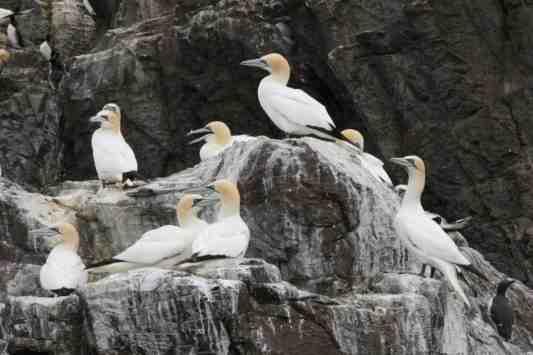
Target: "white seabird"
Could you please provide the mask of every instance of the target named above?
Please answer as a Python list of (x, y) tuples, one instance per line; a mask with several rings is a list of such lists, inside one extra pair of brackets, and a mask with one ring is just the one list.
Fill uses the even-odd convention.
[(235, 142), (244, 141), (253, 139), (253, 137), (242, 135), (236, 136), (232, 136), (230, 129), (223, 121), (212, 121), (202, 128), (189, 131), (187, 135), (206, 133), (202, 136), (189, 142), (189, 144), (193, 144), (201, 142), (207, 142), (200, 148), (200, 159), (205, 160), (217, 155), (229, 147)]
[(10, 16), (9, 14), (10, 22), (7, 28), (7, 32), (8, 42), (11, 47), (17, 49), (21, 48), (25, 45), (24, 44), (22, 37), (19, 30), (17, 28), (17, 24), (15, 16), (15, 14), (11, 14)]
[(4, 49), (0, 49), (0, 75), (9, 61), (10, 57), (10, 53), (6, 50)]
[(464, 268), (486, 279), (482, 274), (477, 271), (459, 250), (448, 234), (444, 232), (440, 226), (428, 217), (421, 204), (421, 197), (425, 184), (425, 166), (423, 160), (416, 156), (407, 156), (403, 158), (392, 158), (391, 161), (406, 168), (409, 176), (407, 191), (403, 199), (399, 210), (394, 220), (394, 227), (396, 232), (410, 252), (417, 256), (424, 264), (428, 264), (440, 271), (463, 300), (468, 307), (470, 303), (457, 279), (456, 266)]
[(221, 200), (221, 206), (215, 223), (211, 224), (201, 232), (199, 236), (194, 240), (192, 247), (193, 258), (200, 259), (205, 259), (213, 257), (228, 257), (235, 258), (244, 256), (248, 247), (250, 236), (249, 228), (240, 216), (240, 195), (237, 186), (233, 183), (227, 180), (219, 180), (208, 186), (216, 192)]
[[(381, 181), (390, 186), (392, 186), (392, 182), (388, 174), (383, 168), (384, 164), (381, 160), (374, 156), (368, 153), (364, 152), (364, 139), (362, 135), (359, 131), (352, 129), (344, 129), (341, 133), (344, 137), (354, 145), (359, 148), (361, 161), (363, 167), (373, 175), (377, 180)], [(345, 142), (339, 140), (339, 143), (345, 144)]]
[(139, 240), (122, 252), (114, 257), (110, 260), (102, 262), (89, 266), (88, 271), (95, 273), (107, 272), (116, 273), (144, 267), (152, 267), (169, 268), (185, 260), (189, 259), (192, 255), (192, 243), (202, 230), (206, 228), (208, 224), (197, 217), (197, 209), (195, 204), (203, 198), (198, 195), (186, 194), (181, 198), (176, 207), (177, 217), (180, 227), (172, 225), (166, 225), (146, 232)]
[(79, 234), (75, 227), (68, 223), (64, 223), (54, 227), (48, 228), (48, 231), (52, 233), (56, 236), (59, 234), (61, 238), (60, 244), (54, 247), (48, 256), (46, 262), (42, 267), (40, 271), (40, 283), (43, 288), (51, 291), (60, 296), (64, 296), (69, 294), (75, 289), (87, 283), (87, 273), (83, 262), (77, 253), (79, 246)]
[(45, 41), (42, 42), (39, 48), (40, 52), (47, 61), (50, 61), (52, 54), (52, 49), (50, 46), (50, 37), (49, 33), (46, 37)]
[(321, 138), (332, 141), (339, 139), (344, 140), (345, 138), (336, 127), (325, 106), (302, 90), (287, 87), (290, 75), (290, 67), (286, 59), (281, 54), (273, 53), (257, 59), (247, 60), (240, 63), (242, 65), (256, 67), (267, 71), (271, 74), (261, 80), (258, 89), (258, 98), (261, 106), (275, 125), (287, 134), (300, 135), (314, 135)]
[(121, 112), (119, 106), (113, 103), (107, 103), (103, 109), (90, 119), (90, 121), (100, 123), (100, 128), (93, 133), (92, 140), (93, 157), (99, 180), (104, 184), (125, 182), (128, 183), (129, 176), (136, 175), (138, 167), (137, 161), (134, 152), (125, 140), (121, 132)]

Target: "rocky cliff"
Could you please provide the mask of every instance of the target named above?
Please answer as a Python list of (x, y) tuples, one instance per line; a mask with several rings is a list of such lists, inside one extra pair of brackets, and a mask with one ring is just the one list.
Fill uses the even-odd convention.
[[(98, 16), (92, 18), (78, 0), (0, 0), (0, 7), (20, 8), (19, 27), (29, 46), (12, 52), (12, 60), (0, 76), (0, 160), (6, 178), (0, 180), (0, 268), (0, 349), (11, 353), (88, 354), (261, 354), (435, 354), (515, 354), (533, 351), (533, 327), (532, 262), (533, 211), (531, 162), (533, 141), (528, 115), (533, 97), (529, 80), (532, 69), (529, 34), (533, 23), (533, 3), (527, 0), (461, 1), (392, 0), (348, 1), (280, 0), (90, 0)], [(476, 306), (468, 312), (443, 282), (410, 275), (418, 266), (401, 248), (390, 224), (399, 198), (361, 169), (357, 158), (343, 148), (312, 139), (278, 140), (263, 137), (233, 147), (219, 158), (192, 167), (198, 160), (197, 148), (186, 146), (186, 132), (216, 118), (227, 122), (235, 133), (281, 137), (257, 104), (256, 88), (262, 74), (239, 66), (239, 61), (271, 51), (285, 53), (292, 65), (291, 85), (304, 89), (324, 103), (340, 128), (355, 127), (365, 133), (371, 153), (383, 157), (416, 153), (426, 160), (429, 173), (424, 206), (451, 218), (472, 215), (474, 219), (462, 238), (463, 251), (489, 276), (491, 284), (470, 277), (464, 286)], [(30, 229), (65, 219), (81, 228), (82, 256), (87, 262), (104, 259), (128, 246), (148, 229), (175, 222), (173, 207), (182, 192), (218, 177), (227, 177), (238, 181), (243, 201), (243, 215), (253, 234), (248, 259), (213, 263), (175, 271), (145, 270), (103, 279), (67, 298), (49, 299), (35, 279), (47, 251)], [(98, 191), (91, 154), (89, 118), (107, 102), (117, 102), (123, 109), (124, 133), (137, 155), (142, 174), (154, 179), (149, 185), (127, 193), (115, 190)], [(504, 344), (487, 321), (486, 304), (503, 272), (522, 281), (509, 290), (517, 318), (512, 341)], [(47, 63), (40, 57), (37, 46), (50, 33), (68, 68), (57, 91), (47, 84)], [(398, 182), (405, 180), (404, 174), (388, 166)], [(8, 22), (0, 20), (1, 34)]]

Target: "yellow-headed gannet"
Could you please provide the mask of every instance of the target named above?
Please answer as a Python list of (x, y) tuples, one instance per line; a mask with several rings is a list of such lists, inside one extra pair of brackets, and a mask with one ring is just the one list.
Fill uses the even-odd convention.
[(48, 256), (46, 262), (42, 267), (40, 271), (40, 283), (43, 288), (51, 291), (60, 296), (64, 296), (69, 294), (75, 289), (87, 283), (87, 274), (85, 270), (85, 265), (77, 253), (79, 246), (79, 233), (73, 225), (66, 223), (62, 223), (55, 227), (47, 228), (46, 231), (49, 236), (55, 236), (59, 235), (61, 238), (60, 244), (54, 247)]
[(187, 135), (199, 134), (206, 133), (202, 136), (189, 142), (189, 144), (193, 144), (205, 141), (206, 143), (200, 148), (200, 156), (201, 160), (205, 160), (217, 155), (229, 147), (235, 142), (247, 141), (254, 138), (244, 135), (232, 136), (229, 127), (224, 122), (218, 121), (212, 121), (202, 128), (189, 131)]
[(152, 267), (169, 268), (185, 260), (189, 259), (192, 255), (192, 243), (202, 230), (206, 228), (208, 224), (197, 217), (197, 212), (196, 203), (203, 198), (198, 195), (186, 194), (181, 198), (176, 207), (177, 219), (181, 227), (170, 225), (166, 225), (146, 232), (139, 240), (122, 252), (109, 260), (97, 263), (88, 267), (88, 271), (96, 273), (106, 272), (123, 272), (137, 268), (148, 267)]
[(240, 65), (256, 67), (267, 71), (271, 74), (261, 80), (258, 89), (258, 98), (261, 106), (272, 121), (277, 127), (288, 134), (299, 135), (313, 135), (331, 141), (338, 139), (344, 140), (345, 138), (336, 127), (324, 106), (305, 92), (301, 90), (287, 87), (290, 75), (290, 67), (287, 61), (281, 54), (272, 53), (257, 59), (245, 60)]
[[(363, 167), (367, 170), (377, 179), (381, 181), (390, 186), (392, 186), (392, 182), (388, 174), (383, 168), (384, 164), (381, 160), (374, 156), (368, 153), (364, 152), (364, 139), (362, 135), (359, 131), (352, 129), (344, 129), (341, 133), (344, 137), (354, 145), (359, 148), (361, 161)], [(339, 142), (344, 144), (344, 142), (340, 141)]]
[(491, 301), (488, 308), (490, 313), (491, 318), (496, 325), (499, 335), (507, 341), (511, 340), (513, 322), (514, 318), (512, 305), (506, 297), (506, 290), (516, 281), (511, 279), (507, 279), (500, 282), (497, 287), (497, 294)]
[(195, 240), (192, 247), (193, 257), (199, 259), (203, 259), (221, 257), (243, 257), (247, 250), (250, 236), (250, 232), (247, 225), (242, 219), (240, 215), (240, 195), (236, 185), (228, 180), (219, 180), (208, 186), (216, 192), (221, 200), (221, 206), (217, 217), (217, 221), (205, 228)]
[(460, 266), (486, 279), (482, 274), (477, 271), (459, 250), (448, 234), (444, 232), (440, 226), (428, 217), (421, 204), (421, 197), (425, 184), (425, 165), (422, 159), (416, 156), (407, 156), (403, 158), (392, 158), (391, 162), (401, 165), (407, 169), (409, 177), (407, 190), (394, 221), (394, 227), (396, 232), (410, 252), (419, 257), (421, 261), (441, 271), (452, 287), (460, 296), (466, 304), (470, 306), (469, 300), (458, 282), (456, 271), (456, 266)]
[(25, 45), (24, 44), (22, 37), (19, 30), (17, 28), (17, 24), (15, 16), (15, 14), (11, 14), (10, 16), (9, 14), (10, 22), (7, 28), (7, 32), (8, 42), (11, 47), (17, 49), (21, 48)]
[(7, 64), (8, 63), (10, 58), (10, 54), (7, 50), (3, 49), (0, 49), (0, 75)]
[(107, 103), (103, 109), (90, 119), (90, 121), (100, 123), (100, 128), (93, 133), (92, 140), (93, 157), (99, 180), (104, 184), (126, 182), (126, 185), (131, 184), (130, 177), (136, 176), (138, 167), (136, 158), (134, 152), (125, 140), (121, 132), (121, 112), (119, 106), (113, 103)]

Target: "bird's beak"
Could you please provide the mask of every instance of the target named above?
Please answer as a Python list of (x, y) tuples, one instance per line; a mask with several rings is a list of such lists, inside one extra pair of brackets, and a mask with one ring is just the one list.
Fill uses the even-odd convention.
[(409, 167), (409, 163), (406, 159), (402, 158), (401, 158), (393, 157), (395, 158), (391, 158), (390, 160), (392, 163), (406, 167)]
[(258, 59), (253, 59), (247, 60), (240, 62), (240, 65), (254, 67), (256, 67), (270, 72), (271, 71), (270, 68), (266, 62), (260, 58), (256, 58)]
[(214, 133), (209, 129), (204, 127), (199, 129), (193, 130), (187, 133), (187, 136), (193, 135), (195, 134), (208, 133), (204, 135), (189, 142), (188, 143), (189, 145), (204, 141), (205, 141), (208, 135)]
[(103, 116), (102, 118), (103, 111), (100, 111), (94, 116), (90, 118), (90, 122), (93, 123), (99, 123), (103, 122)]

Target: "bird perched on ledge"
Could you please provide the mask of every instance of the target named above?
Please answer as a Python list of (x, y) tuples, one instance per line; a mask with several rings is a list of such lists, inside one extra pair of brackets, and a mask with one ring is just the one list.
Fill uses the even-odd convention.
[(103, 185), (118, 183), (123, 183), (125, 187), (130, 187), (134, 186), (132, 180), (139, 178), (137, 161), (134, 152), (122, 136), (121, 127), (121, 111), (118, 105), (113, 103), (107, 103), (103, 109), (90, 119), (91, 122), (100, 123), (100, 128), (93, 133), (92, 140), (93, 157), (99, 180), (101, 180)]
[(205, 160), (217, 155), (229, 147), (235, 142), (240, 141), (246, 141), (254, 138), (253, 137), (242, 135), (232, 136), (229, 128), (223, 121), (212, 121), (202, 128), (190, 131), (187, 135), (206, 133), (206, 134), (189, 142), (189, 144), (193, 144), (205, 141), (206, 143), (200, 148), (200, 156), (201, 160)]
[[(362, 135), (359, 131), (352, 129), (344, 129), (341, 133), (345, 138), (358, 148), (360, 155), (362, 166), (374, 176), (378, 180), (384, 183), (389, 186), (392, 186), (392, 182), (389, 176), (383, 167), (384, 163), (379, 159), (372, 155), (368, 153), (364, 152), (364, 139)], [(345, 144), (342, 140), (337, 142)]]
[(239, 64), (246, 66), (257, 67), (271, 73), (261, 80), (258, 89), (258, 98), (262, 108), (276, 126), (287, 134), (298, 135), (313, 135), (326, 140), (333, 141), (339, 139), (348, 141), (337, 128), (324, 106), (305, 92), (301, 90), (287, 87), (290, 75), (290, 67), (287, 61), (281, 54), (271, 53), (260, 58), (243, 61)]
[(201, 231), (207, 227), (207, 223), (197, 217), (197, 202), (202, 201), (202, 196), (190, 194), (186, 194), (181, 198), (176, 207), (176, 211), (178, 222), (181, 226), (167, 225), (149, 231), (143, 234), (141, 238), (125, 250), (111, 259), (89, 266), (87, 270), (92, 273), (112, 272), (110, 273), (123, 272), (137, 268), (148, 267), (154, 267), (169, 268), (191, 257), (192, 253), (192, 243)]
[(58, 245), (54, 247), (48, 256), (46, 262), (42, 267), (40, 271), (40, 283), (43, 288), (51, 291), (60, 296), (65, 296), (71, 293), (77, 288), (87, 283), (87, 274), (85, 270), (85, 266), (77, 253), (80, 241), (78, 232), (73, 225), (67, 223), (63, 223), (56, 226), (44, 229), (50, 237), (59, 235), (61, 239)]
[(460, 251), (448, 234), (426, 214), (421, 203), (421, 197), (425, 184), (425, 165), (422, 159), (416, 156), (408, 156), (401, 158), (392, 158), (391, 161), (404, 167), (408, 172), (409, 176), (407, 190), (393, 224), (396, 232), (409, 251), (416, 255), (422, 262), (439, 270), (445, 277), (452, 287), (470, 308), (470, 303), (466, 295), (458, 282), (456, 270), (457, 266), (473, 273), (486, 280), (485, 276), (475, 269)]
[(219, 180), (208, 186), (221, 199), (221, 206), (215, 223), (211, 224), (202, 231), (194, 241), (192, 247), (193, 258), (198, 260), (223, 257), (228, 257), (235, 258), (244, 256), (248, 247), (250, 236), (250, 232), (247, 225), (240, 216), (240, 195), (237, 186), (229, 180)]

